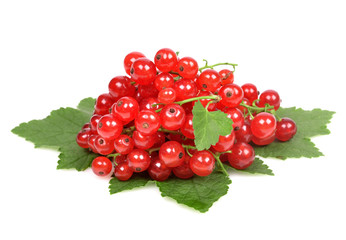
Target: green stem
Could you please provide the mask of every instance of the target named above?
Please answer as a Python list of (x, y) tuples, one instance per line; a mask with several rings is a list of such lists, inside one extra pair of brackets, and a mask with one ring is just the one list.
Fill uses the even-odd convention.
[(161, 150), (160, 149), (160, 147), (156, 147), (158, 148), (152, 148), (147, 150), (150, 155), (152, 152), (153, 152)]
[(177, 131), (169, 130), (165, 129), (161, 127), (161, 128), (158, 129), (158, 131), (169, 133), (182, 135), (182, 133)]
[(275, 111), (273, 106), (268, 105), (264, 107), (250, 106), (243, 103), (240, 103), (240, 106), (242, 106), (248, 109), (249, 110), (257, 112), (257, 113), (262, 112), (268, 112), (269, 110), (273, 110)]
[(190, 102), (197, 101), (203, 99), (210, 99), (219, 101), (221, 99), (220, 96), (216, 95), (211, 95), (209, 96), (202, 96), (186, 99), (181, 101), (175, 102), (173, 103), (180, 105)]
[(111, 158), (112, 156), (113, 160), (112, 162), (115, 163), (113, 164), (117, 166), (118, 165), (116, 161), (115, 160), (117, 156), (122, 155), (119, 153), (115, 153), (107, 155), (107, 158)]
[(218, 164), (221, 169), (221, 170), (226, 176), (230, 176), (229, 175), (227, 171), (224, 167), (223, 164), (220, 159), (220, 154), (215, 154), (212, 152), (208, 150), (214, 157), (216, 160)]
[(204, 63), (206, 63), (204, 67), (199, 68), (199, 70), (200, 72), (205, 69), (209, 68), (212, 69), (217, 66), (225, 65), (229, 65), (233, 67), (235, 72), (235, 67), (239, 65), (237, 64), (225, 62), (223, 63), (219, 63), (212, 65), (208, 65), (208, 61), (204, 59), (202, 60), (206, 62)]

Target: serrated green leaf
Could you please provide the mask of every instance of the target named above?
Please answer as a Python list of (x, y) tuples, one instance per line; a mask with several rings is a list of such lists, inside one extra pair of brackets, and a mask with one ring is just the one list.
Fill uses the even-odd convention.
[(178, 203), (186, 205), (195, 209), (201, 212), (205, 212), (221, 197), (227, 193), (229, 187), (227, 186), (232, 182), (229, 178), (222, 173), (214, 171), (213, 173), (206, 177), (202, 177), (194, 176), (193, 178), (189, 179), (170, 178), (162, 182), (156, 182), (156, 183), (160, 190), (163, 197), (169, 197), (175, 199)]
[(267, 166), (269, 165), (264, 164), (264, 162), (260, 159), (256, 157), (254, 160), (254, 162), (247, 168), (242, 170), (236, 169), (228, 165), (224, 165), (233, 170), (235, 170), (240, 172), (244, 172), (254, 174), (262, 174), (274, 176), (274, 174), (272, 170)]
[(151, 181), (148, 177), (141, 174), (134, 174), (129, 180), (125, 181), (121, 181), (116, 178), (115, 177), (110, 180), (109, 185), (110, 183), (109, 188), (110, 194), (113, 194), (127, 190), (130, 190), (136, 188), (145, 186), (149, 181)]
[(227, 114), (219, 110), (210, 112), (202, 106), (199, 100), (195, 105), (192, 111), (193, 117), (193, 124), (195, 139), (195, 144), (198, 150), (209, 149), (211, 145), (217, 144), (220, 135), (225, 136), (231, 133), (233, 121), (227, 117)]
[(255, 151), (256, 155), (264, 157), (273, 157), (281, 159), (306, 157), (309, 158), (318, 157), (323, 155), (311, 140), (310, 138), (314, 136), (321, 135), (325, 135), (330, 133), (326, 126), (330, 121), (334, 113), (335, 112), (318, 109), (314, 109), (310, 111), (307, 111), (300, 108), (290, 107), (292, 108), (280, 108), (277, 112), (278, 116), (283, 117), (288, 117), (292, 119), (296, 122), (297, 126), (297, 132), (295, 136), (290, 140), (286, 142), (275, 141), (267, 146), (254, 146)]

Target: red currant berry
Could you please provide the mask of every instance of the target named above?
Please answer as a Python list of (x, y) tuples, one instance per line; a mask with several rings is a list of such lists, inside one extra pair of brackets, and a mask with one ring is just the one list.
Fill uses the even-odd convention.
[(257, 145), (260, 146), (268, 145), (274, 141), (275, 139), (275, 131), (273, 134), (265, 138), (257, 138), (256, 136), (252, 136), (252, 142)]
[(281, 141), (287, 141), (289, 140), (296, 134), (297, 130), (296, 124), (292, 119), (288, 118), (282, 118), (278, 123), (277, 121), (276, 134), (276, 138)]
[(124, 67), (127, 74), (130, 75), (130, 70), (132, 65), (134, 61), (140, 58), (144, 58), (145, 56), (145, 55), (139, 52), (132, 52), (130, 53), (125, 57), (124, 62)]
[(222, 99), (221, 98), (221, 102), (223, 105), (231, 108), (236, 107), (240, 104), (244, 96), (243, 91), (238, 85), (234, 84), (226, 84), (220, 89), (219, 94)]
[(280, 106), (280, 98), (278, 93), (274, 90), (265, 90), (260, 96), (260, 101), (256, 104), (260, 107), (265, 107), (265, 104), (269, 104), (269, 105), (274, 107), (275, 111), (276, 109), (277, 111)]
[(185, 122), (185, 118), (186, 118), (184, 109), (179, 105), (177, 104), (169, 104), (164, 107), (160, 113), (160, 121), (163, 128), (170, 130), (177, 130), (182, 127)]
[(79, 146), (83, 148), (87, 148), (89, 147), (88, 144), (88, 140), (91, 134), (91, 130), (90, 128), (86, 128), (84, 129), (83, 129), (77, 134), (76, 141)]
[(242, 113), (239, 109), (235, 108), (229, 108), (225, 110), (224, 111), (227, 115), (228, 118), (232, 119), (233, 123), (232, 126), (234, 130), (239, 130), (240, 128), (244, 123), (244, 117)]
[(82, 126), (81, 130), (86, 129), (91, 129), (91, 125), (89, 121), (88, 123), (86, 123)]
[(249, 143), (251, 140), (253, 135), (252, 134), (251, 130), (251, 126), (249, 122), (247, 121), (245, 121), (243, 125), (239, 128), (241, 129), (235, 131), (235, 135), (237, 142), (242, 142)]
[(139, 131), (142, 135), (149, 136), (147, 135), (152, 135), (157, 132), (160, 127), (160, 120), (159, 115), (155, 112), (151, 110), (144, 110), (140, 112), (135, 120), (135, 124), (137, 131)]
[(137, 90), (140, 95), (143, 99), (145, 98), (149, 98), (153, 97), (153, 98), (157, 97), (159, 91), (155, 88), (154, 83), (151, 83), (147, 85), (139, 85)]
[(115, 77), (110, 81), (108, 86), (109, 92), (112, 97), (117, 100), (118, 99), (125, 96), (134, 96), (135, 92), (135, 87), (131, 84), (131, 80), (128, 77), (124, 76), (119, 76)]
[(214, 145), (212, 145), (212, 148), (218, 152), (223, 152), (227, 151), (231, 149), (234, 143), (235, 139), (235, 134), (233, 130), (231, 133), (225, 136), (219, 136), (219, 141)]
[(156, 139), (155, 143), (152, 147), (154, 148), (158, 147), (162, 147), (161, 146), (166, 140), (166, 134), (164, 132), (158, 131), (156, 134)]
[(181, 101), (186, 99), (195, 97), (196, 96), (198, 92), (196, 84), (194, 81), (187, 79), (180, 79), (174, 83), (173, 89), (176, 91), (176, 99), (177, 101)]
[(127, 155), (127, 161), (130, 168), (135, 172), (142, 172), (148, 169), (148, 168), (150, 164), (150, 158), (149, 154), (145, 151), (141, 149), (135, 149)]
[(190, 167), (191, 169), (196, 175), (201, 176), (207, 176), (211, 174), (214, 168), (215, 164), (215, 160), (214, 156), (208, 151), (204, 150), (202, 151), (198, 151), (195, 153), (193, 155), (190, 160)]
[(218, 72), (212, 69), (205, 69), (200, 75), (197, 80), (197, 85), (200, 90), (204, 90), (213, 92), (217, 90), (221, 83), (221, 78)]
[(136, 148), (143, 149), (143, 150), (151, 148), (155, 143), (156, 142), (156, 138), (157, 136), (155, 134), (147, 136), (143, 135), (138, 131), (134, 131), (132, 137), (134, 144)]
[(125, 163), (121, 163), (116, 166), (114, 170), (114, 175), (117, 179), (121, 181), (125, 181), (129, 179), (130, 179), (133, 174), (133, 170), (129, 167), (127, 162)]
[(253, 162), (255, 157), (255, 153), (253, 147), (250, 145), (246, 143), (242, 142), (237, 142), (239, 143), (235, 143), (231, 150), (232, 152), (230, 154), (228, 159), (230, 164), (233, 168), (240, 169), (244, 169), (250, 166)]
[(91, 167), (93, 172), (98, 176), (106, 176), (111, 173), (111, 172), (113, 169), (113, 165), (111, 161), (108, 158), (101, 156), (97, 157), (92, 161), (92, 163)]
[(221, 78), (221, 84), (222, 86), (228, 84), (233, 83), (234, 81), (234, 76), (233, 72), (227, 69), (222, 69), (224, 70), (219, 71), (219, 74)]
[(134, 146), (134, 142), (132, 138), (126, 135), (120, 135), (119, 137), (114, 140), (114, 148), (116, 152), (121, 154), (124, 155), (128, 154), (133, 150)]
[(185, 157), (185, 159), (182, 165), (179, 166), (172, 169), (173, 172), (175, 176), (182, 179), (186, 179), (190, 178), (194, 176), (194, 174), (190, 167), (190, 156), (186, 154)]
[(106, 93), (105, 94), (101, 94), (97, 99), (95, 105), (95, 114), (104, 115), (110, 113), (110, 109), (113, 104), (114, 104), (115, 100), (110, 94)]
[(172, 88), (174, 84), (174, 79), (172, 75), (168, 73), (159, 73), (155, 78), (154, 82), (155, 88), (159, 91), (160, 91), (165, 88)]
[(155, 64), (158, 69), (163, 72), (169, 72), (173, 70), (176, 67), (177, 63), (178, 62), (176, 53), (172, 50), (168, 48), (163, 48), (158, 51), (155, 56)]
[(94, 145), (95, 145), (95, 141), (98, 135), (90, 135), (89, 139), (88, 140), (88, 146), (91, 151), (95, 153), (97, 153), (97, 151)]
[(97, 127), (99, 120), (102, 116), (102, 115), (95, 114), (91, 117), (90, 121), (91, 131), (93, 132), (97, 132)]
[[(248, 109), (246, 107), (239, 105), (237, 108), (244, 114), (248, 113)], [(246, 105), (251, 106), (251, 105), (250, 101), (246, 98), (243, 98), (242, 103)]]
[(266, 138), (272, 135), (276, 129), (276, 120), (274, 116), (272, 114), (264, 112), (260, 112), (262, 113), (257, 114), (251, 122), (251, 130), (253, 135), (258, 138)]
[(166, 89), (162, 89), (158, 94), (158, 101), (161, 103), (167, 104), (172, 103), (176, 100), (176, 93), (174, 89), (172, 88), (164, 88)]
[(152, 179), (158, 181), (162, 181), (167, 180), (171, 173), (171, 169), (166, 166), (165, 164), (161, 159), (157, 158), (151, 162), (151, 163), (147, 171)]
[(125, 123), (133, 120), (137, 116), (139, 109), (139, 105), (137, 101), (134, 98), (130, 97), (121, 97), (112, 107), (112, 114), (123, 122)]
[(250, 83), (247, 83), (243, 85), (242, 85), (241, 89), (242, 88), (244, 93), (244, 97), (248, 99), (250, 103), (251, 106), (253, 102), (253, 101), (257, 99), (258, 99), (258, 91), (255, 85)]
[(94, 143), (94, 146), (97, 152), (102, 155), (106, 155), (111, 154), (114, 150), (114, 140), (104, 138), (100, 136), (97, 136)]
[(133, 81), (134, 81), (139, 84), (143, 85), (147, 85), (153, 82), (155, 79), (157, 71), (154, 63), (148, 59), (146, 58), (139, 58), (133, 62), (130, 72)]
[(146, 98), (141, 101), (139, 105), (139, 109), (140, 111), (145, 110), (154, 110), (154, 111), (159, 109), (159, 108), (163, 106), (159, 105), (156, 105), (153, 107), (154, 104), (158, 104), (160, 102), (155, 98)]
[(123, 125), (122, 122), (113, 115), (111, 114), (107, 114), (100, 118), (98, 125), (97, 131), (99, 135), (105, 138), (113, 139), (118, 137), (121, 133), (123, 129)]
[(127, 164), (127, 155), (117, 155), (114, 160), (115, 163), (119, 165), (119, 164), (124, 163), (126, 162)]
[(167, 167), (176, 167), (182, 164), (185, 158), (185, 153), (184, 149), (180, 143), (175, 141), (166, 141), (161, 147), (159, 151), (159, 157), (164, 163)]
[(183, 57), (178, 61), (177, 68), (179, 75), (184, 78), (188, 79), (192, 79), (197, 75), (198, 71), (198, 63), (193, 58), (189, 57)]
[(191, 139), (195, 139), (193, 125), (192, 119), (193, 121), (193, 115), (191, 114), (187, 114), (185, 119), (185, 123), (183, 125), (180, 130), (182, 134), (186, 137)]

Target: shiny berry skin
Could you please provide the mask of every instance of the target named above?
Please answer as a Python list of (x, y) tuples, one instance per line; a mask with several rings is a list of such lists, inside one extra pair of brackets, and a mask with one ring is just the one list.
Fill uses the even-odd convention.
[(118, 156), (117, 155), (113, 161), (117, 164), (120, 164), (126, 162), (127, 164), (127, 155), (119, 155)]
[(166, 134), (163, 132), (159, 131), (154, 135), (156, 135), (156, 139), (154, 145), (152, 146), (153, 148), (160, 147), (161, 147), (161, 145), (165, 142), (166, 138)]
[(97, 131), (99, 135), (105, 138), (114, 139), (118, 137), (121, 133), (123, 129), (123, 123), (113, 115), (111, 114), (107, 114), (100, 118), (97, 129)]
[(146, 98), (141, 101), (139, 105), (139, 109), (140, 111), (145, 110), (154, 110), (154, 111), (162, 107), (161, 105), (157, 105), (154, 107), (153, 108), (153, 104), (156, 104), (160, 102), (155, 98)]
[(133, 170), (129, 167), (127, 162), (124, 162), (117, 165), (114, 170), (114, 175), (117, 179), (121, 181), (125, 181), (129, 179), (130, 179), (133, 174)]
[(185, 153), (184, 149), (180, 143), (175, 141), (166, 141), (160, 148), (159, 153), (159, 157), (163, 162), (166, 166), (171, 168), (176, 167), (182, 164), (185, 158)]
[(238, 130), (244, 123), (244, 117), (242, 113), (239, 109), (235, 108), (229, 108), (223, 111), (228, 115), (226, 116), (231, 119), (232, 119), (233, 123), (232, 126), (234, 130)]
[(276, 138), (281, 141), (287, 141), (291, 139), (296, 133), (297, 132), (297, 128), (296, 124), (292, 119), (288, 118), (282, 118), (281, 120), (277, 122), (276, 133)]
[(235, 145), (231, 148), (232, 154), (231, 152), (228, 156), (228, 160), (230, 164), (233, 168), (240, 169), (244, 169), (248, 167), (253, 163), (255, 156), (255, 152), (252, 146), (246, 143), (242, 142), (239, 142), (234, 144)]
[(97, 157), (92, 161), (92, 163), (91, 167), (93, 172), (98, 176), (106, 176), (111, 173), (112, 169), (113, 169), (113, 165), (111, 161), (108, 158), (101, 156)]
[(235, 139), (235, 134), (233, 130), (231, 133), (225, 136), (219, 136), (219, 138), (218, 142), (214, 145), (212, 145), (212, 148), (218, 152), (223, 152), (227, 151), (231, 149), (234, 143)]
[(190, 57), (183, 57), (178, 61), (177, 68), (179, 75), (184, 78), (188, 79), (192, 79), (197, 75), (198, 71), (198, 64), (195, 59), (194, 59)]
[[(248, 109), (246, 107), (239, 105), (237, 108), (244, 114), (248, 113)], [(250, 106), (252, 105), (248, 99), (247, 98), (243, 98), (242, 103), (243, 104)]]
[(147, 171), (152, 179), (158, 181), (162, 181), (167, 180), (171, 173), (171, 169), (167, 167), (163, 161), (161, 159), (157, 158), (153, 160), (152, 160), (149, 167)]
[(259, 98), (260, 100), (257, 104), (257, 106), (262, 107), (266, 106), (265, 105), (265, 104), (269, 104), (270, 106), (274, 106), (274, 109), (277, 110), (280, 106), (280, 97), (278, 93), (274, 90), (267, 90), (263, 92), (262, 92)]
[(233, 83), (234, 81), (234, 76), (233, 72), (227, 69), (222, 69), (224, 70), (219, 71), (219, 74), (221, 78), (221, 84), (222, 86), (228, 84)]
[(114, 140), (104, 138), (100, 136), (97, 136), (94, 143), (94, 146), (97, 152), (102, 155), (106, 155), (111, 154), (114, 150)]
[(108, 114), (109, 112), (109, 110), (113, 104), (114, 104), (115, 100), (109, 93), (103, 93), (105, 94), (101, 94), (97, 99), (95, 105), (95, 114), (102, 115)]
[(179, 101), (194, 97), (197, 95), (198, 91), (196, 83), (194, 81), (187, 79), (180, 79), (174, 83), (173, 89), (176, 91), (176, 100)]
[(120, 120), (125, 123), (130, 121), (134, 120), (138, 113), (139, 109), (139, 105), (137, 101), (134, 98), (130, 97), (122, 97), (112, 106), (112, 110), (111, 112), (114, 116)]
[[(212, 93), (208, 91), (200, 91), (197, 95), (197, 97), (204, 96), (208, 96), (212, 95)], [(200, 101), (204, 108), (205, 107), (206, 107), (209, 102), (214, 100), (210, 99), (199, 99), (201, 100), (197, 100)], [(210, 103), (207, 110), (210, 111), (215, 111), (216, 109), (217, 104), (215, 103)], [(197, 101), (193, 101), (192, 103), (193, 107)]]
[(182, 179), (186, 179), (190, 178), (194, 176), (194, 174), (190, 167), (190, 159), (191, 157), (187, 154), (186, 153), (184, 163), (179, 166), (172, 169), (173, 172), (175, 176)]
[(88, 140), (88, 146), (91, 151), (95, 153), (97, 153), (97, 151), (94, 145), (95, 143), (95, 139), (96, 139), (98, 135), (92, 135), (94, 134), (90, 135), (89, 139)]
[(139, 52), (132, 52), (130, 53), (125, 57), (124, 62), (124, 67), (127, 74), (130, 75), (130, 70), (132, 65), (134, 61), (140, 58), (144, 58), (145, 56), (145, 55)]
[(212, 69), (206, 69), (201, 73), (197, 79), (197, 85), (200, 90), (204, 90), (213, 92), (217, 90), (221, 83), (221, 78), (218, 72)]
[(253, 143), (259, 146), (269, 145), (271, 143), (275, 140), (275, 133), (273, 133), (273, 134), (265, 138), (257, 138), (256, 136), (252, 136), (252, 139), (251, 139)]
[(164, 49), (160, 49), (156, 54), (154, 59), (156, 67), (162, 72), (169, 72), (173, 70), (176, 66), (178, 62), (176, 53), (172, 50), (168, 48), (162, 48)]
[(235, 135), (237, 142), (242, 142), (249, 143), (251, 140), (253, 135), (252, 134), (251, 130), (251, 126), (249, 122), (248, 121), (244, 121), (244, 123), (239, 129), (235, 131)]
[(78, 133), (76, 137), (76, 141), (79, 146), (83, 148), (87, 148), (89, 147), (88, 142), (88, 140), (91, 134), (91, 130), (90, 128), (87, 128), (83, 129)]
[(160, 120), (159, 116), (155, 111), (149, 110), (143, 110), (141, 111), (140, 111), (136, 119), (135, 120), (135, 124), (136, 130), (140, 132), (141, 134), (146, 136), (151, 135), (152, 135), (157, 132), (160, 127)]
[(155, 77), (154, 84), (155, 88), (159, 91), (165, 88), (172, 88), (174, 84), (174, 79), (172, 75), (168, 73), (160, 73)]
[(131, 79), (125, 76), (118, 76), (116, 77), (115, 77), (110, 81), (108, 85), (109, 93), (114, 99), (118, 99), (125, 96), (134, 96), (135, 92), (135, 88), (131, 83)]
[(194, 133), (193, 124), (192, 119), (193, 121), (193, 115), (191, 114), (187, 114), (185, 119), (185, 123), (183, 125), (180, 129), (181, 133), (186, 137), (190, 139), (194, 139), (195, 138)]
[(135, 149), (127, 155), (127, 161), (130, 168), (135, 172), (142, 172), (148, 169), (148, 168), (150, 164), (150, 158), (149, 154), (145, 151), (141, 149)]
[(207, 176), (211, 174), (214, 168), (215, 164), (215, 160), (214, 156), (208, 151), (204, 150), (202, 151), (198, 151), (195, 153), (193, 155), (190, 160), (190, 167), (191, 169), (196, 175), (201, 176)]
[(160, 113), (160, 120), (162, 127), (168, 130), (177, 130), (182, 127), (185, 122), (186, 115), (184, 110), (180, 105), (176, 104), (166, 104), (168, 105), (164, 106)]
[(96, 132), (97, 132), (97, 127), (99, 120), (102, 116), (103, 115), (94, 114), (90, 119), (90, 125), (91, 131)]
[(243, 91), (238, 85), (234, 84), (226, 84), (220, 89), (218, 95), (222, 98), (220, 102), (225, 106), (230, 107), (230, 108), (237, 107), (242, 101), (244, 95)]
[(155, 64), (153, 62), (146, 58), (139, 58), (133, 62), (130, 72), (133, 81), (134, 81), (139, 84), (143, 85), (147, 85), (151, 83), (155, 80), (156, 74), (157, 72)]
[(154, 83), (151, 83), (147, 85), (139, 85), (137, 91), (143, 99), (146, 98), (153, 98), (157, 97), (159, 91), (155, 88)]
[(133, 150), (134, 146), (134, 142), (132, 138), (126, 135), (122, 134), (114, 140), (114, 148), (116, 152), (121, 154), (124, 155), (128, 154)]
[(276, 120), (274, 116), (272, 114), (264, 112), (260, 112), (262, 113), (257, 114), (251, 122), (251, 130), (253, 135), (258, 138), (266, 138), (272, 135), (276, 129)]
[(161, 103), (167, 104), (172, 103), (176, 100), (176, 93), (174, 89), (172, 88), (164, 88), (166, 89), (162, 89), (158, 94), (158, 101)]
[(155, 134), (147, 136), (143, 135), (138, 131), (134, 131), (132, 137), (132, 138), (134, 142), (135, 147), (139, 149), (143, 149), (143, 150), (151, 148), (155, 143), (156, 142), (156, 138), (157, 136)]
[(245, 84), (240, 87), (243, 89), (244, 94), (244, 98), (248, 99), (250, 103), (250, 105), (252, 105), (253, 101), (257, 99), (258, 99), (258, 92), (257, 88), (254, 84), (248, 83)]

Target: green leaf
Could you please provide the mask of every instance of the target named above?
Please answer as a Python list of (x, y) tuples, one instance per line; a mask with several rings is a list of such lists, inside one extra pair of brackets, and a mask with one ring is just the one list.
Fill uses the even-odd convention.
[(275, 141), (267, 146), (254, 146), (256, 155), (264, 157), (273, 157), (281, 159), (306, 157), (309, 158), (323, 156), (323, 155), (311, 140), (310, 138), (319, 135), (325, 135), (330, 133), (326, 126), (330, 121), (332, 117), (335, 112), (318, 109), (314, 109), (310, 111), (307, 111), (300, 108), (290, 107), (292, 108), (280, 108), (277, 112), (278, 116), (283, 117), (288, 117), (292, 119), (296, 122), (297, 126), (297, 132), (295, 136), (290, 140), (286, 142)]
[(209, 149), (211, 145), (217, 144), (220, 135), (225, 136), (231, 133), (233, 121), (227, 117), (227, 114), (219, 110), (217, 111), (208, 112), (198, 100), (195, 105), (192, 111), (193, 115), (193, 124), (195, 139), (195, 144), (198, 150)]
[(140, 187), (144, 186), (150, 181), (151, 181), (148, 177), (141, 174), (135, 174), (127, 181), (121, 181), (116, 178), (115, 177), (111, 179), (109, 183), (110, 183), (109, 188), (110, 194), (113, 194), (127, 190), (131, 190), (131, 189)]
[(195, 176), (190, 179), (181, 179), (172, 177), (162, 182), (156, 182), (161, 192), (163, 197), (167, 196), (168, 197), (175, 199), (178, 203), (186, 205), (195, 209), (201, 212), (205, 212), (222, 196), (226, 194), (228, 190), (228, 185), (232, 182), (229, 178), (222, 173), (214, 171), (211, 175), (205, 177), (201, 177)]
[(93, 98), (89, 97), (90, 98), (86, 98), (82, 100), (81, 100), (77, 107), (79, 109), (84, 112), (90, 116), (93, 114), (94, 110), (95, 101), (97, 101)]
[(261, 174), (270, 175), (274, 176), (274, 174), (270, 168), (260, 159), (256, 157), (254, 160), (254, 162), (247, 168), (242, 170), (236, 169), (228, 165), (224, 165), (233, 170), (235, 170), (240, 172), (244, 172), (254, 174)]

